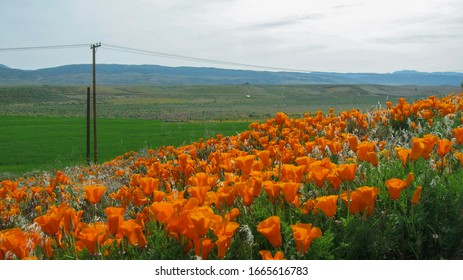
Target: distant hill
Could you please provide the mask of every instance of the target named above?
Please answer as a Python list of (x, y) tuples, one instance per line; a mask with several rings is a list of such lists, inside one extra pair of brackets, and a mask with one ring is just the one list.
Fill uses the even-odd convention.
[[(371, 84), (394, 85), (448, 85), (459, 86), (463, 80), (463, 73), (455, 72), (439, 72), (431, 73), (406, 70), (386, 74), (370, 73), (349, 73), (315, 72), (304, 73), (292, 72), (278, 72), (222, 69), (218, 68), (194, 67), (170, 67), (155, 65), (131, 65), (109, 64), (98, 64), (97, 69), (97, 83), (108, 85), (135, 85), (171, 85), (176, 84), (180, 85), (191, 84), (240, 84), (244, 83), (259, 84)], [(37, 84), (52, 84), (61, 85), (92, 84), (92, 68), (91, 64), (70, 65), (34, 70), (28, 70), (12, 69), (0, 63), (0, 85)]]

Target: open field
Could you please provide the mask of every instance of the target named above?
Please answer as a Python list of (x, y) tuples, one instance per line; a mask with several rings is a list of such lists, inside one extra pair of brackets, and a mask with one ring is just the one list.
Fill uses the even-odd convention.
[[(77, 118), (37, 117), (25, 116), (0, 116), (2, 131), (0, 138), (0, 179), (20, 175), (21, 173), (62, 168), (67, 165), (86, 164), (85, 119)], [(114, 119), (99, 119), (98, 124), (98, 156), (99, 162), (103, 162), (130, 151), (139, 151), (143, 149), (154, 148), (160, 146), (173, 145), (177, 146), (199, 140), (204, 137), (212, 137), (217, 134), (232, 135), (247, 128), (248, 122), (207, 122), (181, 123), (165, 122), (153, 120)], [(93, 145), (92, 147), (92, 162), (93, 160)]]
[[(333, 107), (338, 111), (358, 108), (362, 110), (377, 106), (379, 101), (384, 107), (386, 100), (396, 102), (398, 97), (405, 97), (411, 100), (431, 95), (439, 96), (454, 91), (460, 91), (458, 87), (445, 86), (439, 87), (411, 86), (339, 85), (293, 85), (289, 86), (251, 85), (239, 85), (171, 86), (98, 86), (97, 91), (98, 116), (104, 118), (154, 119), (168, 121), (211, 120), (263, 120), (273, 116), (280, 111), (299, 116), (306, 112), (313, 112), (320, 110), (327, 112), (329, 107)], [(0, 87), (0, 115), (13, 115), (75, 117), (85, 117), (85, 109), (86, 87), (70, 86), (45, 86), (24, 86)]]
[[(303, 85), (281, 86), (253, 85), (239, 85), (175, 86), (102, 86), (97, 88), (98, 116), (99, 161), (102, 162), (129, 151), (168, 145), (179, 145), (195, 141), (202, 137), (211, 137), (218, 133), (233, 135), (243, 130), (252, 121), (262, 121), (281, 111), (295, 117), (301, 117), (305, 112), (326, 111), (332, 106), (337, 111), (357, 108), (364, 110), (384, 106), (387, 100), (396, 102), (398, 97), (403, 96), (414, 100), (430, 95), (438, 96), (459, 89), (454, 87), (375, 86), (371, 85)], [(85, 132), (86, 88), (77, 86), (44, 86), (20, 86), (0, 87), (0, 126), (2, 130), (0, 137), (0, 178), (5, 178), (36, 170), (48, 170), (85, 162)]]

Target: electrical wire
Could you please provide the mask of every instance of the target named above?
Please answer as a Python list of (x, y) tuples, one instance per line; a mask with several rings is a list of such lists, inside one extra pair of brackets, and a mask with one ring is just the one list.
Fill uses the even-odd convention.
[(258, 65), (226, 61), (195, 57), (174, 54), (148, 50), (134, 48), (116, 45), (110, 44), (102, 44), (101, 48), (115, 51), (145, 55), (152, 56), (167, 58), (172, 59), (183, 60), (197, 62), (210, 63), (223, 65), (253, 68), (282, 71), (301, 72), (312, 72), (308, 70), (295, 69), (278, 67)]
[[(239, 67), (254, 68), (266, 70), (279, 71), (302, 72), (306, 73), (313, 71), (306, 70), (287, 68), (268, 66), (259, 65), (235, 62), (188, 56), (174, 54), (149, 50), (135, 48), (111, 44), (103, 44), (98, 46), (104, 49), (120, 52), (151, 56), (180, 60), (213, 64), (232, 66)], [(44, 50), (59, 49), (74, 48), (89, 47), (91, 48), (92, 44), (68, 44), (66, 45), (56, 45), (36, 46), (16, 47), (4, 48), (0, 48), (0, 52), (17, 51), (27, 51)]]
[(38, 46), (18, 47), (4, 48), (0, 48), (0, 51), (18, 51), (37, 50), (57, 49), (72, 48), (88, 47), (91, 45), (89, 44), (72, 44), (68, 45), (58, 45)]

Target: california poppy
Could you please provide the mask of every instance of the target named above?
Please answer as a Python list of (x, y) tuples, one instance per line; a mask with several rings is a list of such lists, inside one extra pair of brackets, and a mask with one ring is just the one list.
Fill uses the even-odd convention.
[(137, 245), (141, 248), (145, 247), (147, 245), (147, 241), (142, 231), (142, 227), (133, 220), (127, 220), (122, 223), (120, 227), (120, 232), (125, 236), (126, 236), (130, 244), (134, 246)]
[(41, 226), (42, 230), (42, 231), (52, 236), (56, 235), (58, 232), (60, 228), (60, 223), (63, 216), (63, 214), (61, 213), (54, 213), (52, 214), (46, 214), (38, 217), (34, 219), (34, 223), (35, 222)]
[(218, 253), (217, 254), (218, 258), (224, 258), (227, 250), (229, 246), (228, 242), (228, 238), (224, 236), (220, 236), (215, 243), (218, 249)]
[(312, 167), (311, 166), (310, 172), (311, 170), (311, 177), (313, 180), (316, 186), (321, 188), (324, 184), (324, 182), (327, 176), (330, 172), (330, 169), (328, 169), (322, 166), (317, 165)]
[(262, 185), (263, 188), (267, 196), (272, 203), (274, 203), (276, 202), (276, 198), (279, 196), (280, 190), (279, 184), (273, 181), (264, 181)]
[(411, 153), (411, 149), (397, 148), (396, 151), (398, 157), (402, 162), (404, 166), (406, 165), (409, 159)]
[(354, 189), (354, 191), (349, 190), (342, 193), (340, 197), (348, 208), (349, 209), (349, 213), (353, 215), (359, 212), (363, 212), (368, 211), (367, 214), (370, 215), (374, 211), (374, 207), (377, 195), (380, 193), (380, 189), (374, 187), (365, 186)]
[(231, 222), (226, 220), (225, 221), (217, 223), (213, 227), (214, 233), (217, 237), (216, 246), (217, 244), (218, 252), (218, 257), (220, 258), (224, 258), (227, 250), (231, 245), (232, 238), (239, 226), (239, 224), (235, 222)]
[(264, 235), (274, 248), (279, 248), (282, 244), (282, 238), (280, 230), (280, 217), (278, 216), (272, 216), (268, 218), (259, 223), (257, 227), (258, 232)]
[(203, 238), (201, 241), (201, 257), (203, 260), (207, 260), (211, 250), (215, 247), (215, 244), (212, 239), (208, 238)]
[(422, 154), (425, 148), (425, 144), (422, 140), (421, 138), (413, 138), (412, 141), (412, 148), (409, 157), (410, 160), (413, 161), (417, 160)]
[(421, 190), (422, 192), (422, 187), (420, 186), (418, 186), (415, 190), (411, 200), (412, 205), (413, 204), (418, 204), (420, 198)]
[(168, 222), (172, 215), (174, 215), (175, 211), (173, 204), (170, 202), (166, 202), (162, 201), (160, 202), (156, 202), (152, 203), (150, 207), (149, 206), (150, 214), (152, 214), (154, 219), (164, 223)]
[(414, 178), (414, 174), (413, 172), (409, 172), (409, 173), (406, 178), (405, 183), (406, 181), (406, 187), (408, 187), (413, 181), (415, 177)]
[(125, 208), (119, 207), (108, 207), (103, 211), (106, 213), (108, 222), (108, 229), (110, 234), (115, 235), (119, 232), (120, 225), (122, 224), (123, 220), (123, 216), (125, 212)]
[(350, 149), (355, 152), (357, 151), (358, 142), (358, 138), (354, 135), (351, 134), (347, 136), (347, 140), (349, 144)]
[(241, 170), (243, 176), (244, 175), (248, 175), (250, 174), (252, 165), (256, 157), (254, 156), (256, 155), (246, 155), (248, 156), (244, 156), (235, 158), (235, 163), (239, 170)]
[(298, 223), (290, 226), (293, 232), (293, 237), (296, 242), (296, 246), (299, 256), (303, 255), (308, 251), (309, 247), (314, 239), (322, 236), (322, 232), (320, 228), (316, 227), (312, 227), (311, 223), (306, 224), (302, 223)]
[(331, 218), (332, 217), (336, 214), (337, 206), (337, 202), (338, 196), (336, 195), (330, 195), (328, 196), (321, 196), (316, 198), (317, 202), (314, 207), (314, 209), (319, 209), (327, 216)]
[(367, 154), (374, 152), (375, 146), (375, 144), (371, 142), (365, 141), (364, 141), (357, 145), (357, 157), (359, 161), (365, 161), (369, 162), (371, 157), (373, 156)]
[(188, 188), (188, 193), (193, 197), (197, 199), (200, 203), (201, 206), (203, 204), (206, 197), (206, 193), (210, 190), (210, 187), (208, 186), (192, 186)]
[(285, 199), (288, 203), (292, 203), (295, 199), (299, 189), (300, 189), (301, 185), (300, 183), (290, 182), (284, 182), (280, 184), (281, 189), (284, 195)]
[(256, 195), (255, 196), (256, 189), (250, 181), (246, 181), (248, 182), (238, 182), (235, 184), (236, 192), (242, 197), (244, 205), (248, 206), (248, 207), (252, 205), (253, 202)]
[(155, 178), (148, 177), (144, 177), (139, 179), (140, 186), (141, 186), (143, 191), (145, 195), (149, 196), (150, 195), (156, 190), (157, 190), (160, 182), (159, 179)]
[(262, 250), (258, 252), (261, 254), (262, 260), (283, 260), (284, 258), (284, 253), (280, 251), (277, 251), (273, 257), (272, 254), (269, 250)]
[(353, 181), (355, 178), (356, 171), (358, 166), (359, 165), (355, 163), (351, 163), (349, 164), (341, 164), (337, 167), (336, 171), (342, 181)]
[(190, 217), (191, 220), (197, 233), (200, 238), (205, 237), (209, 229), (209, 225), (211, 221), (213, 213), (212, 210), (208, 211), (205, 207), (203, 210), (200, 210), (192, 211), (189, 217)]
[(449, 152), (453, 144), (454, 143), (447, 139), (439, 139), (437, 142), (437, 152), (439, 157), (444, 158), (447, 153)]
[(394, 201), (398, 199), (402, 191), (406, 186), (407, 188), (407, 182), (401, 179), (395, 178), (391, 178), (393, 179), (386, 180), (385, 184), (386, 184), (389, 194), (392, 200), (394, 200)]
[(104, 193), (107, 189), (108, 188), (104, 186), (90, 185), (89, 185), (84, 187), (85, 194), (87, 199), (93, 204), (95, 204), (99, 202)]
[(265, 167), (269, 167), (271, 163), (270, 154), (270, 152), (268, 151), (256, 151), (256, 154), (259, 158), (264, 166)]
[(453, 131), (454, 134), (456, 139), (456, 143), (460, 145), (463, 144), (463, 127), (457, 127), (459, 128), (455, 128)]
[(82, 230), (80, 232), (78, 236), (78, 240), (81, 241), (91, 254), (95, 254), (98, 247), (101, 244), (106, 240), (107, 236), (106, 232), (106, 227), (104, 224), (100, 223), (93, 223), (95, 224), (88, 225)]
[[(4, 260), (6, 252), (10, 251), (14, 253), (17, 257), (21, 259), (25, 259), (29, 257), (29, 250), (26, 249), (28, 243), (28, 239), (26, 233), (22, 230), (18, 228), (13, 228), (11, 229), (7, 229), (3, 231), (0, 231), (0, 258)], [(35, 244), (30, 244), (30, 246), (35, 247)]]
[(435, 135), (429, 134), (427, 134), (423, 136), (422, 140), (425, 145), (424, 149), (421, 156), (426, 159), (427, 159), (430, 157), (433, 150), (438, 140), (438, 137)]

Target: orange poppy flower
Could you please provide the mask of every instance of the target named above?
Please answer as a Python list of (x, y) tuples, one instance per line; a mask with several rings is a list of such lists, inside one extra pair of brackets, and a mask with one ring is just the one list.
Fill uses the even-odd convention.
[(312, 227), (311, 223), (306, 224), (302, 223), (298, 223), (290, 226), (293, 232), (293, 237), (296, 242), (296, 246), (299, 256), (304, 255), (308, 250), (313, 240), (322, 236), (322, 232), (320, 228), (316, 227)]
[(358, 165), (359, 164), (353, 163), (350, 164), (341, 164), (337, 167), (336, 171), (342, 181), (354, 181), (356, 172)]
[(290, 182), (290, 181), (294, 182), (301, 183), (303, 179), (303, 176), (307, 168), (308, 167), (303, 165), (301, 166), (296, 166), (292, 164), (284, 164), (281, 169), (281, 176), (280, 181), (286, 182)]
[(108, 222), (108, 229), (110, 234), (115, 235), (119, 232), (120, 225), (122, 224), (123, 220), (123, 216), (125, 212), (125, 208), (119, 207), (108, 207), (103, 211), (106, 213)]
[(224, 236), (231, 239), (235, 233), (238, 228), (239, 228), (239, 224), (238, 223), (225, 220), (224, 222), (216, 223), (214, 227), (213, 226), (214, 233), (217, 237)]
[[(3, 231), (0, 231), (0, 259), (5, 259), (6, 252), (10, 251), (14, 253), (19, 259), (27, 259), (29, 256), (29, 252), (26, 248), (28, 244), (28, 239), (26, 233), (22, 230), (18, 228), (14, 228), (10, 229), (7, 229)], [(31, 245), (35, 248), (35, 243)]]
[(217, 240), (215, 244), (216, 244), (218, 251), (217, 255), (219, 259), (220, 258), (224, 258), (227, 250), (229, 246), (229, 242), (228, 238), (224, 236), (219, 236)]
[(461, 165), (463, 165), (463, 153), (459, 152), (455, 152), (457, 153), (454, 153), (455, 158), (457, 158), (460, 162)]
[(415, 190), (411, 200), (412, 205), (413, 204), (418, 204), (420, 198), (421, 190), (422, 192), (422, 187), (420, 186), (418, 186)]
[(256, 154), (259, 158), (264, 166), (265, 167), (269, 167), (271, 163), (270, 154), (270, 152), (268, 151), (256, 151)]
[(166, 196), (166, 193), (162, 191), (158, 191), (157, 190), (153, 191), (153, 201), (155, 202), (159, 202), (163, 200)]
[(402, 191), (406, 186), (407, 188), (407, 182), (401, 179), (395, 178), (391, 178), (393, 179), (386, 180), (385, 184), (386, 184), (390, 197), (394, 201), (398, 199)]
[(125, 236), (126, 236), (129, 242), (132, 246), (138, 245), (141, 249), (147, 245), (147, 241), (142, 231), (142, 227), (138, 224), (137, 224), (135, 220), (127, 220), (122, 223), (120, 227), (120, 232)]
[(236, 194), (236, 188), (233, 187), (235, 186), (225, 186), (221, 187), (218, 187), (216, 193), (218, 198), (218, 202), (215, 206), (218, 208), (221, 208), (223, 203), (224, 204), (230, 207), (234, 202)]
[(374, 210), (374, 207), (377, 195), (380, 193), (380, 189), (374, 187), (364, 186), (356, 189), (352, 191), (343, 192), (339, 197), (344, 201), (345, 205), (349, 208), (349, 213), (353, 215), (359, 212), (364, 213), (366, 210), (368, 215), (371, 215)]
[(338, 196), (336, 195), (330, 195), (328, 196), (321, 196), (316, 198), (317, 202), (314, 207), (314, 209), (319, 209), (327, 216), (331, 218), (332, 217), (336, 214)]
[(121, 206), (125, 208), (129, 205), (133, 198), (132, 192), (132, 188), (128, 188), (127, 186), (122, 186), (124, 187), (119, 188), (117, 192), (116, 193), (112, 193), (108, 195), (111, 199), (116, 199), (120, 201), (121, 202)]
[(413, 172), (409, 172), (409, 173), (406, 178), (405, 183), (406, 181), (406, 187), (408, 187), (413, 181), (415, 177), (414, 178), (414, 174)]
[(63, 214), (61, 213), (54, 213), (50, 214), (46, 214), (38, 217), (34, 219), (34, 223), (35, 222), (41, 226), (42, 230), (42, 231), (52, 236), (55, 236), (58, 232), (60, 228), (60, 223), (63, 216)]
[(306, 201), (301, 205), (301, 211), (303, 214), (307, 214), (313, 210), (315, 206), (316, 202), (316, 200), (314, 199), (310, 199)]
[(193, 224), (197, 234), (200, 238), (205, 237), (209, 229), (209, 225), (210, 225), (213, 214), (212, 210), (206, 210), (211, 208), (205, 208), (200, 210), (192, 211), (189, 216)]
[(311, 177), (317, 187), (323, 187), (324, 183), (324, 182), (326, 178), (330, 172), (330, 169), (328, 169), (322, 166), (316, 165), (317, 166), (312, 166), (310, 170), (311, 170)]
[(301, 185), (300, 183), (290, 182), (285, 182), (280, 184), (281, 189), (284, 195), (285, 199), (288, 203), (292, 203), (295, 199), (299, 189), (300, 189)]
[(355, 152), (357, 151), (358, 142), (358, 138), (354, 135), (348, 135), (347, 139), (349, 144), (350, 149)]
[(284, 258), (284, 253), (280, 251), (277, 251), (273, 257), (271, 253), (269, 250), (262, 250), (258, 252), (261, 254), (262, 260), (283, 260)]
[(100, 223), (93, 223), (95, 224), (88, 225), (82, 230), (80, 232), (78, 236), (78, 241), (81, 241), (83, 244), (91, 254), (95, 254), (98, 247), (101, 244), (106, 240), (107, 236), (106, 231), (106, 227), (104, 224)]
[(155, 219), (163, 223), (164, 223), (168, 222), (172, 215), (174, 215), (175, 211), (173, 204), (170, 202), (166, 202), (162, 201), (160, 202), (156, 202), (152, 203), (149, 209)]
[(272, 216), (268, 218), (259, 223), (257, 227), (258, 232), (264, 235), (274, 248), (279, 248), (282, 244), (282, 238), (280, 230), (280, 217), (278, 216)]
[(211, 250), (215, 247), (215, 243), (209, 238), (203, 238), (201, 241), (202, 244), (201, 249), (201, 259), (203, 260), (207, 260)]
[[(239, 224), (235, 222), (231, 222), (227, 219), (222, 222), (221, 216), (216, 217), (211, 224), (211, 228), (213, 228), (213, 232), (217, 239), (216, 243), (218, 250), (218, 258), (224, 258), (227, 249), (231, 246), (232, 238), (236, 231), (239, 227)], [(235, 214), (234, 215), (237, 213), (234, 210)]]
[(273, 181), (264, 181), (262, 185), (263, 188), (269, 199), (272, 203), (276, 203), (276, 199), (279, 195), (280, 189), (279, 184)]
[(434, 135), (428, 134), (422, 138), (422, 140), (425, 145), (424, 151), (423, 151), (421, 156), (426, 159), (428, 159), (430, 156), (438, 140), (438, 137)]
[(402, 162), (404, 166), (407, 164), (409, 158), (411, 153), (411, 149), (407, 149), (399, 148), (396, 150), (397, 155)]
[(92, 204), (95, 204), (99, 202), (104, 193), (107, 189), (107, 187), (103, 186), (91, 185), (89, 185), (84, 187), (85, 194), (85, 198), (89, 200)]
[(444, 158), (445, 156), (450, 150), (453, 144), (454, 143), (447, 139), (439, 139), (437, 142), (437, 152), (439, 157)]
[(456, 143), (460, 145), (463, 144), (463, 127), (458, 127), (453, 130), (453, 134), (454, 134), (456, 139)]
[(374, 151), (370, 151), (372, 152), (367, 152), (366, 159), (364, 160), (370, 163), (374, 166), (378, 166), (379, 163), (377, 153)]
[(208, 186), (191, 186), (193, 187), (188, 187), (188, 192), (191, 196), (199, 200), (200, 205), (203, 205), (204, 202), (206, 197), (206, 193), (210, 190), (210, 187)]
[(144, 177), (139, 179), (140, 186), (141, 186), (143, 191), (145, 195), (149, 196), (150, 195), (156, 190), (158, 189), (159, 183), (160, 182), (159, 179), (155, 178), (148, 177)]
[(218, 180), (218, 176), (216, 175), (210, 175), (207, 173), (202, 172), (198, 172), (193, 176), (189, 178), (189, 182), (194, 186), (198, 186), (202, 187), (204, 186), (208, 186), (211, 188), (215, 186)]
[(425, 149), (425, 144), (422, 140), (421, 138), (413, 138), (412, 141), (412, 148), (409, 157), (410, 160), (413, 161), (417, 160), (422, 154)]
[(241, 170), (243, 176), (244, 175), (248, 175), (250, 174), (253, 163), (256, 157), (255, 155), (246, 155), (248, 156), (244, 156), (235, 158), (235, 163), (239, 170)]
[(244, 205), (248, 206), (248, 207), (252, 205), (253, 202), (256, 195), (255, 194), (257, 189), (259, 189), (257, 186), (257, 188), (249, 181), (247, 182), (237, 182), (235, 185), (236, 190), (238, 194), (242, 197)]
[(368, 153), (374, 152), (375, 146), (375, 144), (371, 142), (365, 141), (364, 141), (357, 145), (357, 157), (359, 161), (370, 161), (371, 155), (368, 155)]

